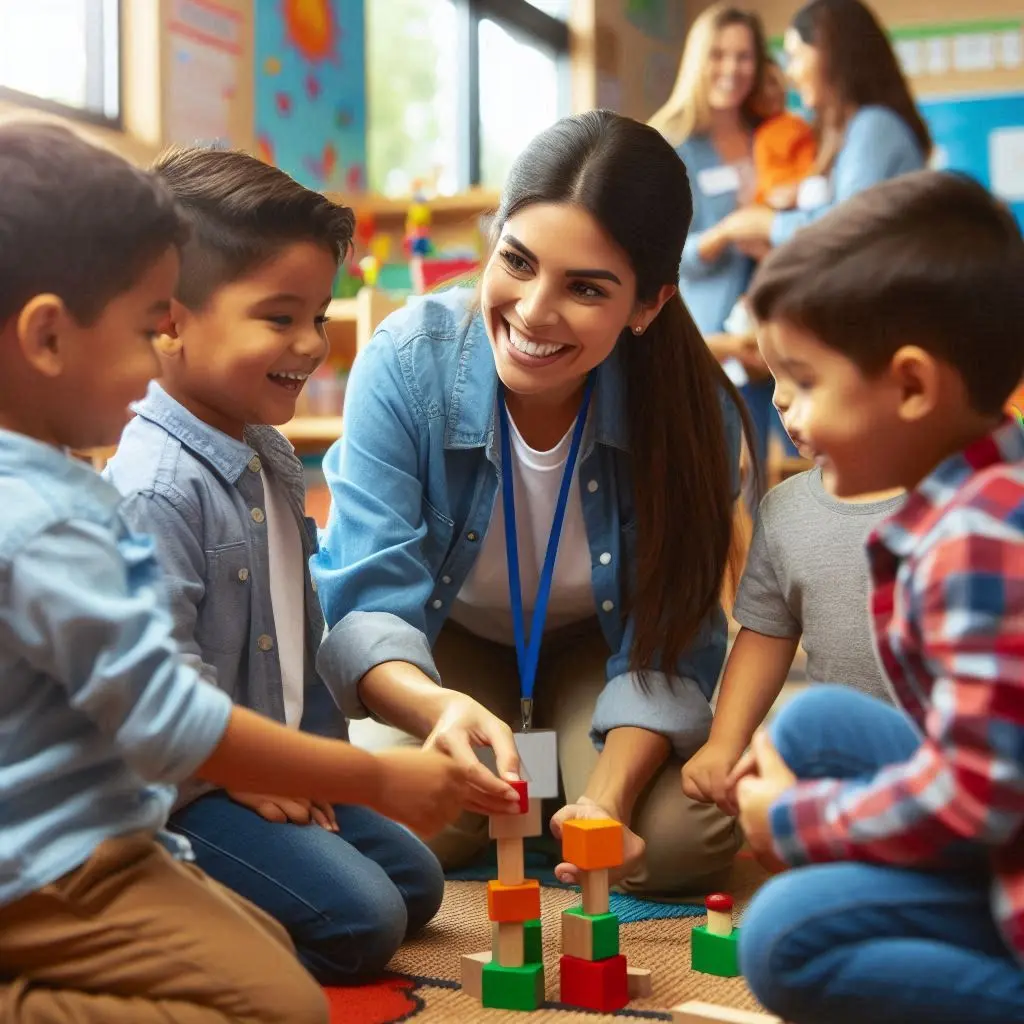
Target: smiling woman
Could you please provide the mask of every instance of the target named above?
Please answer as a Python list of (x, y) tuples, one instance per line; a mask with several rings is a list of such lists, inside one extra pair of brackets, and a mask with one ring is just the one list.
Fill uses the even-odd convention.
[[(466, 863), (488, 843), (486, 815), (508, 810), (513, 790), (506, 780), (522, 773), (512, 727), (539, 725), (555, 731), (564, 804), (551, 823), (556, 834), (567, 817), (609, 815), (630, 825), (622, 885), (635, 890), (673, 892), (698, 884), (729, 864), (739, 840), (733, 823), (715, 808), (690, 802), (681, 791), (678, 766), (708, 737), (711, 695), (725, 654), (726, 626), (718, 601), (729, 558), (741, 421), (739, 397), (711, 356), (677, 293), (679, 261), (693, 210), (686, 169), (656, 130), (606, 111), (565, 118), (537, 137), (515, 163), (505, 188), (479, 293), (455, 291), (422, 300), (389, 317), (355, 363), (343, 437), (324, 460), (334, 505), (313, 570), (330, 628), (317, 664), (349, 717), (389, 722), (410, 742), (440, 748), (473, 769), (476, 809), (433, 844), (445, 865)], [(354, 722), (351, 736), (369, 746), (385, 743), (379, 722)], [(473, 747), (493, 747), (498, 776), (478, 762)]]

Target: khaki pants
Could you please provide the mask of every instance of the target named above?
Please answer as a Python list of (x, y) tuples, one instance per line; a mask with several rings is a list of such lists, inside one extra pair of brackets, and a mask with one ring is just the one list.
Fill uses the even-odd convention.
[[(677, 896), (719, 888), (742, 839), (735, 821), (711, 805), (695, 803), (681, 792), (681, 761), (671, 756), (641, 794), (634, 811), (632, 827), (646, 842), (646, 861), (619, 885), (625, 890), (650, 895)], [(534, 713), (534, 727), (555, 729), (558, 737), (559, 767), (567, 801), (574, 801), (584, 792), (598, 756), (589, 735), (594, 706), (605, 683), (607, 645), (595, 621), (545, 636), (536, 683)], [(442, 631), (432, 653), (445, 686), (470, 695), (517, 730), (520, 726), (519, 683), (514, 648), (484, 640), (449, 622)], [(461, 866), (479, 855), (488, 843), (487, 819), (468, 812), (429, 844), (447, 869)], [(353, 723), (350, 732), (353, 743), (371, 748), (417, 741), (401, 732), (368, 720)]]
[(195, 866), (176, 862), (151, 836), (133, 835), (104, 841), (85, 864), (35, 893), (0, 909), (0, 1023), (5, 1024), (252, 1024), (327, 1024), (328, 1012), (323, 992), (296, 959), (291, 941), (282, 927), (249, 903), (208, 878)]

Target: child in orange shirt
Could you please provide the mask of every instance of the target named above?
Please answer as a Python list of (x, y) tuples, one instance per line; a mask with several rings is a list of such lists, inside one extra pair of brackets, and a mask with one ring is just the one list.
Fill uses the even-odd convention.
[(804, 119), (785, 110), (786, 96), (786, 83), (784, 74), (778, 64), (770, 61), (766, 70), (762, 103), (766, 119), (755, 132), (753, 144), (753, 158), (757, 187), (754, 202), (778, 209), (787, 209), (796, 206), (799, 184), (811, 174), (814, 167), (817, 146), (812, 128)]

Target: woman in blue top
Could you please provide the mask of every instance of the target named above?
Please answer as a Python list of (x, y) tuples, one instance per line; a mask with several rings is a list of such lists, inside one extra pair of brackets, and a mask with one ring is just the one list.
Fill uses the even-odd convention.
[(804, 184), (806, 194), (817, 194), (821, 200), (801, 209), (777, 212), (760, 205), (737, 211), (721, 226), (722, 235), (736, 244), (779, 246), (799, 230), (854, 194), (880, 182), (925, 167), (931, 150), (930, 134), (916, 106), (886, 34), (871, 10), (859, 0), (812, 0), (796, 14), (784, 38), (790, 78), (799, 91), (803, 106), (814, 113), (819, 145), (816, 176)]
[[(634, 890), (669, 892), (709, 883), (730, 863), (738, 842), (734, 820), (683, 795), (678, 770), (710, 732), (710, 701), (725, 653), (727, 626), (718, 599), (730, 558), (740, 430), (739, 397), (708, 351), (677, 293), (678, 263), (691, 217), (690, 190), (684, 166), (656, 130), (605, 111), (562, 119), (535, 139), (514, 165), (505, 188), (478, 296), (461, 289), (418, 300), (386, 319), (354, 365), (346, 400), (344, 437), (327, 454), (324, 465), (334, 504), (312, 569), (330, 629), (317, 662), (345, 713), (356, 720), (370, 715), (474, 768), (477, 812), (507, 811), (520, 761), (513, 735), (532, 714), (532, 726), (556, 732), (559, 756), (526, 761), (534, 780), (560, 777), (566, 802), (551, 825), (579, 816), (613, 817), (627, 824), (626, 863), (619, 875)], [(487, 818), (470, 814), (433, 844), (446, 867), (468, 862), (488, 845)], [(476, 760), (475, 748), (492, 747), (498, 775)], [(532, 689), (531, 639), (540, 650), (535, 695)], [(536, 610), (545, 584), (550, 586), (545, 614)], [(559, 877), (575, 878), (575, 865), (562, 864)]]
[(748, 287), (754, 268), (754, 259), (765, 247), (744, 242), (734, 243), (720, 229), (727, 216), (754, 199), (755, 185), (752, 157), (753, 134), (760, 121), (758, 110), (767, 66), (767, 51), (761, 22), (755, 14), (718, 2), (697, 16), (688, 34), (677, 81), (670, 98), (650, 121), (675, 148), (690, 174), (693, 191), (694, 219), (681, 260), (679, 285), (681, 294), (716, 357), (742, 386), (740, 390), (753, 416), (761, 464), (765, 459), (769, 433), (777, 419), (771, 404), (772, 384), (761, 359), (735, 346), (726, 329), (728, 315)]

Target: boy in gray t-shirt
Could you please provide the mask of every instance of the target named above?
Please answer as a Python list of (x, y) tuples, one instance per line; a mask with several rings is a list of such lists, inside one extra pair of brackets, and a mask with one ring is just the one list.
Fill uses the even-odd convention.
[(781, 691), (801, 641), (807, 655), (807, 675), (812, 681), (844, 683), (875, 697), (893, 700), (874, 653), (869, 620), (869, 571), (864, 545), (873, 528), (901, 507), (903, 492), (864, 496), (856, 500), (840, 500), (827, 493), (819, 468), (794, 476), (768, 492), (761, 504), (751, 547), (733, 609), (733, 617), (742, 627), (729, 655), (709, 740), (683, 767), (683, 789), (691, 798), (715, 803), (731, 813), (736, 813), (725, 783), (728, 776)]

